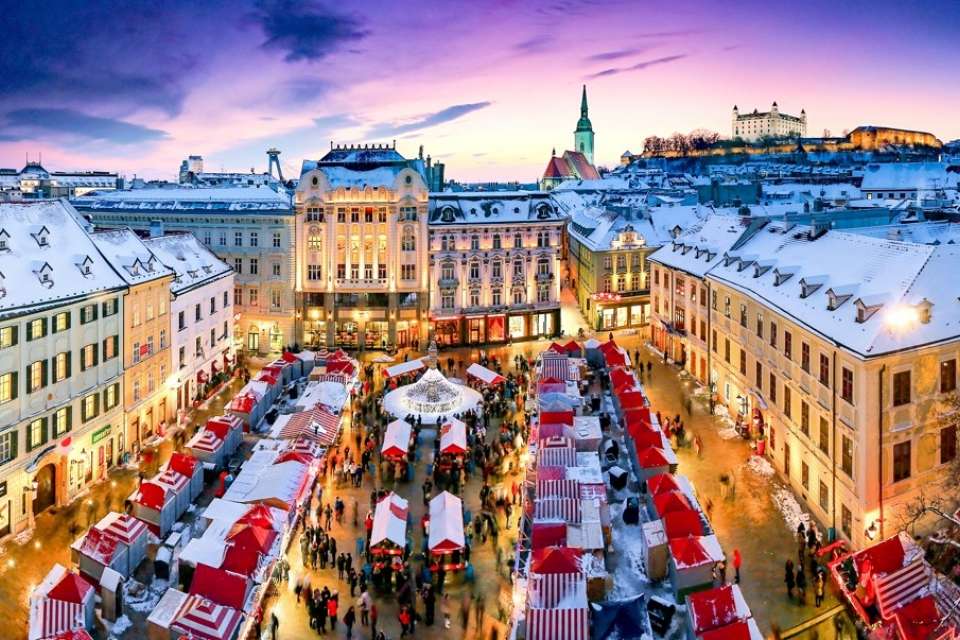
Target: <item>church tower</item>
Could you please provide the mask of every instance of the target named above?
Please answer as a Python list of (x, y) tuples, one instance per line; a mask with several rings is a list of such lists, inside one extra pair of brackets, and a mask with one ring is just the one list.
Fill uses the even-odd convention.
[(581, 114), (574, 135), (574, 145), (575, 151), (583, 153), (587, 159), (592, 165), (594, 162), (594, 132), (588, 114), (588, 107), (586, 90), (586, 86), (583, 85), (581, 104), (580, 110)]

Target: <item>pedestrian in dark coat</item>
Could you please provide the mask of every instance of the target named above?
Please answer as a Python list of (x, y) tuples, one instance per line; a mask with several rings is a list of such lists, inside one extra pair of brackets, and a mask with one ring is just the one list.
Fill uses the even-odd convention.
[(806, 579), (802, 564), (797, 566), (796, 578), (795, 582), (797, 587), (798, 595), (801, 604), (805, 604), (805, 599)]
[(353, 606), (350, 606), (344, 616), (343, 621), (344, 625), (347, 627), (347, 632), (346, 636), (348, 639), (352, 638), (352, 628), (356, 621), (356, 615)]
[(785, 565), (785, 582), (787, 589), (788, 597), (792, 597), (795, 584), (794, 564), (792, 560), (788, 559)]

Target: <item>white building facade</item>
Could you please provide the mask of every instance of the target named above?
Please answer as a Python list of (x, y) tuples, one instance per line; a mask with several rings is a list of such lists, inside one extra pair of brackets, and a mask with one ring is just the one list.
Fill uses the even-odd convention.
[(482, 344), (560, 335), (560, 270), (566, 219), (546, 193), (530, 192), (431, 194), (429, 222), (430, 298), (431, 327), (438, 345)]
[(780, 112), (777, 103), (773, 102), (769, 112), (759, 112), (756, 108), (751, 112), (740, 112), (737, 106), (733, 106), (732, 117), (732, 135), (734, 139), (739, 138), (747, 142), (755, 142), (764, 138), (801, 137), (806, 136), (807, 128), (807, 121), (805, 110), (801, 109), (799, 117)]
[(206, 390), (213, 388), (234, 363), (233, 304), (234, 275), (230, 266), (215, 255), (191, 234), (172, 234), (148, 239), (145, 243), (159, 260), (175, 272), (170, 288), (172, 372), (168, 382), (175, 390), (178, 416), (203, 399)]
[(72, 207), (58, 200), (37, 203), (0, 204), (0, 420), (0, 538), (31, 527), (34, 515), (52, 506), (65, 504), (92, 482), (105, 476), (108, 468), (116, 464), (128, 447), (123, 429), (121, 341), (122, 337), (122, 299), (126, 286), (93, 244)]

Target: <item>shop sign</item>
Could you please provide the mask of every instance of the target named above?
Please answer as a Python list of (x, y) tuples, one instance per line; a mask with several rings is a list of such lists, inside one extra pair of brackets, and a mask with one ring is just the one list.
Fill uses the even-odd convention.
[(95, 444), (101, 440), (109, 436), (111, 429), (111, 425), (107, 425), (92, 433), (91, 438), (91, 444)]

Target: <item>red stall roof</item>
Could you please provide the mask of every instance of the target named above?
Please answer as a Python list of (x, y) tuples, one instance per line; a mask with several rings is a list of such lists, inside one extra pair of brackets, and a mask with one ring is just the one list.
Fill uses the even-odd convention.
[(531, 545), (534, 550), (550, 547), (566, 547), (567, 527), (566, 523), (540, 522), (534, 522), (532, 526), (531, 541)]
[(696, 537), (688, 536), (689, 537), (674, 538), (670, 539), (668, 543), (675, 563), (678, 568), (688, 568), (698, 566), (712, 561), (711, 556)]
[(654, 505), (657, 512), (661, 517), (668, 513), (687, 511), (694, 510), (685, 495), (678, 490), (671, 490), (659, 494), (654, 497)]
[(218, 604), (242, 611), (246, 602), (249, 582), (246, 576), (220, 568), (216, 568), (198, 562), (195, 570), (189, 593), (193, 595), (198, 595)]
[(277, 532), (271, 528), (267, 528), (244, 523), (238, 523), (232, 527), (226, 539), (226, 541), (247, 549), (253, 549), (263, 554), (269, 552), (277, 536)]
[(135, 501), (144, 506), (156, 510), (160, 511), (166, 502), (167, 488), (149, 481), (141, 484), (135, 497)]
[(173, 452), (167, 466), (174, 471), (185, 476), (190, 477), (194, 475), (196, 469), (199, 464), (198, 460), (192, 456), (178, 452)]
[(705, 632), (728, 625), (736, 621), (745, 619), (751, 615), (744, 599), (737, 585), (727, 585), (690, 594), (687, 597), (688, 609), (693, 626), (694, 635), (700, 635)]
[(655, 496), (668, 491), (680, 490), (680, 486), (673, 475), (668, 473), (663, 473), (652, 476), (647, 479), (647, 484), (648, 490), (651, 495)]
[(704, 534), (704, 530), (699, 515), (696, 511), (683, 511), (665, 514), (662, 519), (667, 539), (682, 538), (690, 536), (700, 536)]
[(645, 469), (668, 466), (670, 463), (666, 456), (665, 451), (659, 447), (651, 446), (638, 452), (638, 457), (640, 466)]
[(567, 547), (548, 547), (536, 549), (533, 553), (531, 572), (542, 574), (573, 573), (582, 573), (579, 561), (581, 554), (580, 550)]
[(284, 351), (281, 355), (281, 357), (285, 362), (290, 363), (294, 363), (299, 360), (294, 354), (290, 352)]

